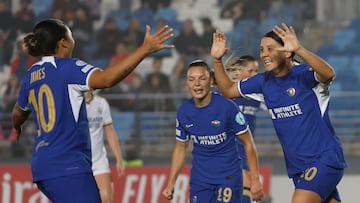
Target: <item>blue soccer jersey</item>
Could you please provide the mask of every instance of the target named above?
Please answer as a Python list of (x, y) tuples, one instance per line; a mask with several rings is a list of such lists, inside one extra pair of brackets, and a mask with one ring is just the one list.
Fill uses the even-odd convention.
[[(234, 98), (233, 100), (238, 106), (240, 110), (243, 114), (244, 115), (246, 120), (253, 135), (255, 134), (255, 125), (256, 113), (259, 109), (261, 105), (261, 102), (251, 99), (245, 98), (239, 97), (241, 98)], [(236, 141), (239, 153), (242, 158), (242, 163), (243, 169), (249, 170), (249, 167), (248, 167), (246, 154), (243, 143), (238, 139), (236, 139)]]
[(287, 75), (283, 77), (277, 77), (271, 72), (264, 72), (247, 79), (238, 82), (239, 91), (242, 96), (252, 98), (260, 101), (264, 101), (271, 115), (276, 132), (283, 149), (289, 177), (299, 174), (307, 165), (318, 161), (337, 168), (345, 168), (346, 164), (340, 142), (333, 129), (328, 114), (328, 108), (329, 96), (328, 85), (320, 83), (316, 80), (315, 73), (308, 65), (304, 64), (295, 65)]
[(248, 128), (246, 120), (235, 104), (231, 101), (218, 94), (213, 93), (211, 101), (206, 107), (199, 108), (195, 106), (193, 99), (186, 100), (179, 108), (177, 118), (176, 136), (177, 140), (185, 142), (192, 138), (194, 145), (192, 152), (193, 156), (191, 174), (191, 180), (211, 184), (220, 184), (226, 182), (227, 178), (241, 174), (241, 160), (236, 149), (235, 142), (235, 136), (244, 133)]
[(74, 174), (83, 173), (87, 172), (91, 173), (91, 148), (89, 130), (87, 118), (85, 102), (83, 96), (83, 91), (89, 90), (88, 81), (90, 74), (96, 68), (80, 60), (69, 58), (58, 58), (51, 56), (45, 56), (31, 67), (24, 78), (20, 89), (18, 101), (19, 107), (26, 111), (31, 109), (37, 131), (35, 135), (34, 146), (32, 158), (32, 165), (33, 181), (41, 180)]
[(255, 125), (256, 115), (255, 115), (257, 111), (259, 111), (261, 103), (261, 102), (251, 99), (240, 97), (242, 98), (236, 98), (232, 100), (238, 105), (238, 106), (240, 110), (243, 114), (244, 115), (252, 133), (254, 134), (255, 130)]

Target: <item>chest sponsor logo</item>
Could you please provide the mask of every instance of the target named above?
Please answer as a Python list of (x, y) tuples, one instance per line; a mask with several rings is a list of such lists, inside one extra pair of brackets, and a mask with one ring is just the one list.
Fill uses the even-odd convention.
[(272, 117), (272, 119), (279, 119), (292, 117), (302, 115), (303, 113), (301, 108), (299, 104), (296, 104), (292, 105), (281, 107), (270, 109), (269, 110), (270, 113)]

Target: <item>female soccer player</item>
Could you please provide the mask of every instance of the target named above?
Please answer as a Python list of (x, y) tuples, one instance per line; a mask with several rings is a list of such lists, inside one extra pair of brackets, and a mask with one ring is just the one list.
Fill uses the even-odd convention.
[(119, 178), (123, 176), (125, 172), (125, 169), (123, 163), (123, 159), (121, 151), (117, 134), (114, 128), (112, 123), (112, 119), (110, 110), (110, 106), (105, 98), (93, 93), (95, 92), (91, 90), (84, 93), (86, 104), (87, 116), (89, 123), (90, 136), (91, 140), (92, 164), (92, 171), (99, 189), (102, 203), (113, 203), (113, 182), (106, 149), (104, 143), (104, 134), (107, 140), (116, 160), (115, 166), (117, 177)]
[(24, 78), (19, 93), (18, 100), (13, 109), (12, 118), (13, 127), (16, 131), (18, 140), (21, 133), (21, 127), (31, 112), (37, 129), (35, 136), (34, 147), (32, 157), (32, 169), (33, 181), (44, 194), (54, 203), (76, 203), (80, 202), (95, 203), (101, 202), (98, 188), (91, 170), (91, 148), (88, 122), (83, 92), (89, 90), (110, 87), (116, 84), (126, 77), (145, 57), (156, 51), (166, 48), (170, 48), (174, 46), (162, 44), (172, 36), (172, 30), (165, 26), (150, 36), (150, 27), (146, 26), (146, 32), (143, 44), (125, 59), (103, 70), (76, 58), (70, 58), (75, 44), (69, 27), (59, 20), (53, 19), (47, 19), (36, 24), (32, 32), (26, 35), (24, 39), (24, 45), (32, 56), (42, 56), (41, 60), (31, 67)]
[(192, 152), (193, 157), (190, 181), (190, 203), (207, 202), (205, 203), (225, 202), (230, 203), (241, 202), (242, 190), (242, 171), (240, 166), (241, 160), (236, 148), (235, 138), (241, 139), (244, 145), (249, 164), (252, 187), (251, 188), (252, 196), (254, 200), (258, 201), (262, 198), (263, 192), (259, 176), (257, 153), (255, 147), (250, 130), (243, 115), (239, 110), (236, 104), (220, 95), (210, 91), (212, 80), (209, 67), (204, 61), (194, 61), (188, 67), (186, 83), (192, 98), (184, 102), (178, 109), (176, 129), (176, 145), (172, 157), (171, 171), (168, 179), (168, 183), (162, 194), (169, 199), (173, 199), (174, 186), (178, 175), (184, 163), (186, 157), (187, 147), (192, 138), (194, 145)]
[[(295, 188), (291, 203), (335, 203), (341, 201), (336, 187), (343, 175), (346, 164), (341, 144), (338, 138), (335, 134), (328, 115), (329, 90), (328, 88), (335, 75), (333, 68), (321, 58), (303, 47), (298, 40), (294, 29), (283, 23), (281, 27), (275, 26), (273, 30), (265, 34), (261, 40), (260, 57), (265, 67), (265, 71), (247, 79), (236, 82), (231, 81), (226, 74), (221, 60), (226, 51), (226, 38), (224, 33), (218, 31), (214, 33), (211, 54), (214, 61), (216, 81), (223, 95), (230, 98), (241, 97), (251, 98), (260, 101), (265, 101), (268, 110), (271, 115), (276, 132), (284, 152), (288, 175), (293, 181)], [(294, 54), (302, 58), (305, 63), (301, 64), (294, 60)]]
[[(233, 81), (237, 81), (248, 78), (258, 73), (259, 67), (257, 60), (253, 56), (249, 55), (243, 55), (239, 57), (232, 55), (224, 62), (225, 69), (228, 75)], [(266, 110), (266, 106), (261, 102), (255, 100), (244, 98), (234, 98), (233, 100), (238, 106), (241, 111), (245, 117), (248, 123), (251, 132), (254, 137), (255, 134), (256, 112), (260, 109)], [(243, 145), (240, 140), (236, 140), (239, 151), (241, 157), (245, 157), (242, 159), (243, 173), (243, 190), (242, 203), (251, 203), (250, 183), (250, 179), (249, 168), (247, 162)]]

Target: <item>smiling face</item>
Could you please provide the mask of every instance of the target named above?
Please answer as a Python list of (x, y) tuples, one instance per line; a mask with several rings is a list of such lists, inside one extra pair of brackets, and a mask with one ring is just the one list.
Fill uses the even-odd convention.
[(289, 57), (288, 59), (289, 52), (280, 52), (275, 49), (281, 47), (281, 45), (271, 37), (263, 37), (261, 41), (260, 53), (260, 57), (264, 65), (265, 70), (268, 71), (275, 73), (275, 75), (283, 75), (287, 73), (290, 68), (286, 65), (288, 61), (289, 63), (290, 61)]
[(188, 69), (187, 73), (186, 84), (188, 88), (189, 93), (191, 94), (194, 99), (195, 105), (198, 106), (205, 106), (210, 102), (211, 96), (210, 92), (210, 88), (212, 81), (211, 76), (210, 78), (210, 73), (205, 67), (201, 66), (193, 66)]

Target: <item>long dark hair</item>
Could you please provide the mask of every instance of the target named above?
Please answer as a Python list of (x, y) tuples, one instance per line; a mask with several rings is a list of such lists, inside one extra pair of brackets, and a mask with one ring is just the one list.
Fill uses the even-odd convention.
[(51, 55), (55, 53), (57, 46), (57, 42), (63, 38), (66, 38), (66, 33), (69, 28), (65, 23), (60, 20), (56, 19), (48, 19), (42, 21), (35, 25), (32, 32), (28, 33), (24, 38), (24, 46), (30, 55), (36, 57), (44, 55)]

